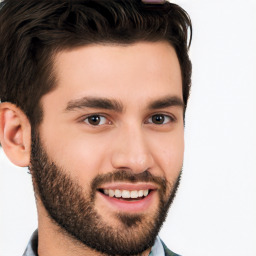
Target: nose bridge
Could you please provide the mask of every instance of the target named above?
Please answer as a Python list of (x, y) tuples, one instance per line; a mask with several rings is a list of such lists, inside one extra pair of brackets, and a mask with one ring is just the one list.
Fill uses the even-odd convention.
[(124, 129), (120, 130), (118, 136), (116, 137), (114, 149), (112, 157), (112, 163), (114, 168), (119, 169), (129, 169), (134, 172), (142, 172), (148, 169), (152, 166), (153, 160), (147, 140), (144, 132), (142, 126), (136, 125), (138, 126), (132, 125), (127, 125)]

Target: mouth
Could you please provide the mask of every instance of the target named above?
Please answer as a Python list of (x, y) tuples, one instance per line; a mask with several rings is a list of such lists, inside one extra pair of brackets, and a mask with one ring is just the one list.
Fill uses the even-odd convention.
[(111, 198), (116, 198), (120, 200), (129, 201), (134, 201), (141, 200), (147, 197), (153, 190), (151, 189), (136, 190), (132, 190), (110, 189), (99, 189), (98, 191), (106, 196), (110, 197)]
[(123, 212), (130, 213), (140, 213), (144, 212), (148, 210), (155, 205), (157, 198), (157, 188), (154, 186), (145, 184), (141, 185), (125, 184), (127, 185), (121, 184), (114, 184), (116, 185), (110, 184), (112, 185), (102, 187), (97, 190), (99, 197), (102, 202), (113, 211)]

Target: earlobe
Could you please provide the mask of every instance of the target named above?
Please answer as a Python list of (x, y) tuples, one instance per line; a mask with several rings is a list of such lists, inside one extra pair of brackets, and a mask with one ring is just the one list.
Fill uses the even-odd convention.
[(13, 104), (5, 102), (0, 104), (0, 138), (1, 144), (6, 154), (10, 161), (16, 165), (23, 167), (28, 166), (30, 162), (31, 133), (31, 128), (30, 123), (27, 117), (24, 112)]

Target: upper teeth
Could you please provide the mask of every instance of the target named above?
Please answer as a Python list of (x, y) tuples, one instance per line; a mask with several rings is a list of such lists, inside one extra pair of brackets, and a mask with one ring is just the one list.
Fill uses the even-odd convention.
[(149, 190), (133, 190), (131, 191), (127, 190), (123, 190), (115, 189), (117, 190), (108, 189), (104, 189), (104, 194), (111, 196), (109, 197), (114, 197), (114, 196), (118, 198), (122, 197), (123, 198), (136, 198), (140, 197), (147, 196), (149, 192)]

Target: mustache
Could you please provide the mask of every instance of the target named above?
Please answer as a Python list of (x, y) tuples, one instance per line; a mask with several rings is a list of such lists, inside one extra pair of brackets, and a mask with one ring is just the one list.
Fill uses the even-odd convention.
[(122, 170), (116, 170), (112, 172), (104, 174), (99, 175), (93, 179), (91, 183), (91, 187), (92, 191), (96, 191), (100, 186), (106, 183), (115, 182), (121, 182), (125, 181), (133, 183), (142, 182), (150, 182), (158, 185), (164, 194), (166, 191), (168, 182), (167, 181), (164, 177), (155, 176), (147, 170), (143, 172), (139, 173), (135, 173), (131, 170), (126, 170), (120, 169)]

